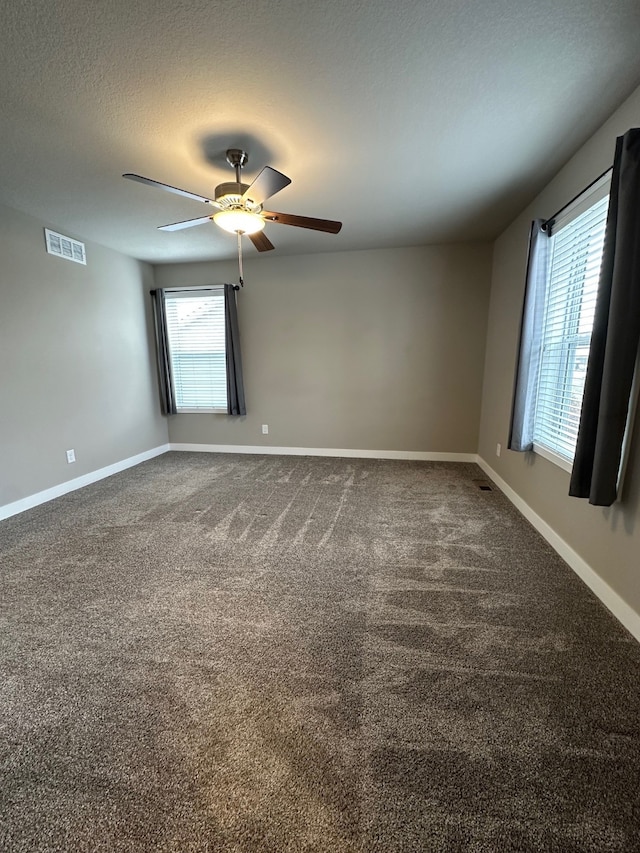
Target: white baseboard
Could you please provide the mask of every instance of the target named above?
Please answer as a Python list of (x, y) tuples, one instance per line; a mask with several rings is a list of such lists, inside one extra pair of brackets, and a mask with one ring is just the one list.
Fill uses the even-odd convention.
[(509, 486), (491, 467), (484, 459), (478, 456), (477, 463), (482, 469), (496, 484), (505, 495), (582, 580), (627, 630), (640, 642), (640, 615), (623, 600), (570, 545)]
[(165, 444), (149, 450), (63, 483), (9, 504), (0, 507), (0, 520), (2, 520), (25, 511), (39, 505), (129, 468), (169, 451), (169, 445)]
[(476, 462), (478, 457), (476, 453), (458, 453), (436, 452), (380, 450), (320, 448), (269, 446), (223, 445), (179, 443), (170, 443), (170, 450), (178, 451), (271, 455), (295, 455), (329, 457), (371, 458), (378, 459), (453, 462)]

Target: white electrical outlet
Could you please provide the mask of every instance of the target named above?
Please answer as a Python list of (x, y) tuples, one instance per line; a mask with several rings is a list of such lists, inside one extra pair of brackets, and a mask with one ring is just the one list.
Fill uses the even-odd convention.
[(269, 431), (269, 429), (268, 424), (262, 424), (262, 433), (263, 435), (267, 435)]
[(496, 446), (496, 456), (499, 457), (501, 456), (501, 445), (499, 442)]
[(74, 463), (76, 460), (75, 455), (75, 451), (74, 449), (70, 449), (66, 451), (67, 462), (70, 463)]

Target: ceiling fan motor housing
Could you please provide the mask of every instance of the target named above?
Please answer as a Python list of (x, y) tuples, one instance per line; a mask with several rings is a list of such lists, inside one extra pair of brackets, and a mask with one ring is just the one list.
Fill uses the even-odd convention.
[(233, 182), (226, 182), (218, 185), (215, 189), (215, 201), (222, 209), (226, 209), (234, 207), (239, 207), (254, 212), (259, 212), (262, 206), (254, 203), (251, 199), (243, 199), (242, 197), (249, 188), (248, 184)]

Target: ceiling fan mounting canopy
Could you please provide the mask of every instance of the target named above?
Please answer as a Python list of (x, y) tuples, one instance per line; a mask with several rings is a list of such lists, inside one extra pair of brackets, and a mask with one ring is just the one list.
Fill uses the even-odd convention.
[(241, 171), (248, 161), (248, 152), (238, 148), (231, 148), (226, 151), (226, 159), (230, 166), (235, 169), (235, 181), (221, 183), (215, 188), (213, 200), (136, 174), (126, 173), (125, 178), (211, 205), (218, 209), (218, 213), (181, 222), (160, 226), (160, 230), (176, 231), (213, 221), (225, 230), (240, 236), (246, 234), (259, 252), (271, 250), (274, 246), (266, 235), (260, 233), (269, 221), (323, 232), (337, 234), (342, 226), (342, 222), (272, 212), (263, 210), (264, 202), (290, 184), (291, 178), (266, 165), (251, 184), (244, 184), (241, 179)]
[(248, 161), (248, 153), (243, 150), (235, 148), (231, 148), (226, 150), (226, 158), (228, 163), (235, 169), (242, 168)]

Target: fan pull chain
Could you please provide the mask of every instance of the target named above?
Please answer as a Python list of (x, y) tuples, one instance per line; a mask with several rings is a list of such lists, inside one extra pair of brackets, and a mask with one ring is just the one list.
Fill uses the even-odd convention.
[(238, 242), (238, 251), (239, 273), (239, 283), (242, 288), (243, 286), (243, 269), (242, 246), (242, 232), (238, 230), (237, 234)]

